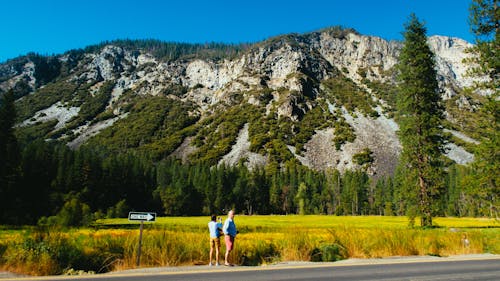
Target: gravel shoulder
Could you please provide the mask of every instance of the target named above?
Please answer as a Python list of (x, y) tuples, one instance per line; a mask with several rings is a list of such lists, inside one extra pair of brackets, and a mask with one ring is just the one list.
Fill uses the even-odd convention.
[(179, 273), (184, 272), (204, 272), (216, 270), (224, 271), (245, 270), (259, 270), (264, 269), (268, 270), (275, 269), (300, 267), (305, 268), (331, 266), (350, 266), (359, 265), (382, 264), (407, 263), (420, 262), (431, 262), (454, 261), (473, 260), (496, 259), (500, 259), (500, 255), (490, 254), (471, 254), (469, 255), (458, 255), (445, 257), (427, 256), (400, 256), (380, 258), (362, 259), (350, 259), (333, 262), (302, 262), (298, 261), (286, 262), (257, 266), (217, 266), (219, 267), (206, 265), (190, 266), (166, 267), (142, 268), (132, 269), (107, 273), (106, 274), (146, 273), (173, 272)]
[[(166, 267), (161, 267), (141, 268), (117, 271), (96, 275), (97, 276), (105, 277), (106, 276), (154, 274), (162, 273), (166, 274), (195, 273), (200, 273), (216, 271), (243, 271), (266, 270), (293, 268), (308, 268), (332, 266), (350, 266), (361, 265), (384, 264), (409, 263), (422, 262), (436, 262), (491, 259), (500, 260), (500, 255), (488, 254), (472, 254), (468, 255), (458, 255), (445, 257), (427, 256), (400, 256), (380, 258), (364, 259), (350, 259), (333, 262), (282, 262), (274, 264), (255, 266), (210, 266), (206, 265), (188, 266)], [(4, 271), (0, 271), (0, 280), (30, 280), (33, 278), (41, 280), (49, 280), (50, 277), (32, 277), (25, 275), (20, 275)]]

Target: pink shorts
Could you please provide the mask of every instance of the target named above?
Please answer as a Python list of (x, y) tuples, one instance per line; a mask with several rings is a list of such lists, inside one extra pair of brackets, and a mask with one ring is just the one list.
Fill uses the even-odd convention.
[(233, 237), (229, 235), (225, 235), (225, 238), (226, 250), (230, 251), (233, 250), (234, 244), (234, 237)]

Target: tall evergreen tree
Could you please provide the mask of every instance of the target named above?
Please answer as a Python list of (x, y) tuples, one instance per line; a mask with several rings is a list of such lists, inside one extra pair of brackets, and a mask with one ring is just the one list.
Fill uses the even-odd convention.
[(432, 226), (433, 208), (435, 197), (439, 195), (439, 191), (442, 187), (442, 164), (441, 158), (444, 151), (444, 141), (442, 124), (443, 116), (443, 110), (439, 93), (435, 67), (434, 56), (427, 43), (426, 28), (413, 13), (405, 26), (404, 39), (404, 45), (401, 51), (398, 68), (399, 72), (398, 121), (400, 128), (399, 135), (403, 148), (400, 163), (407, 166), (408, 178), (412, 179), (410, 188), (418, 194), (418, 210), (421, 217), (421, 226)]
[(15, 100), (14, 94), (12, 90), (10, 90), (1, 97), (0, 102), (0, 222), (7, 223), (21, 223), (16, 219), (17, 213), (12, 209), (15, 208), (18, 197), (16, 193), (17, 190), (16, 185), (18, 184), (20, 173), (20, 154), (16, 137), (15, 137), (13, 128), (15, 123), (16, 113), (14, 102)]
[(470, 61), (473, 67), (471, 72), (472, 76), (487, 77), (474, 85), (474, 89), (485, 91), (488, 95), (482, 108), (483, 122), (478, 127), (483, 128), (481, 142), (475, 152), (475, 161), (472, 166), (473, 170), (472, 177), (468, 182), (471, 186), (478, 203), (480, 215), (498, 216), (498, 210), (500, 206), (500, 189), (498, 185), (500, 178), (499, 172), (500, 154), (500, 137), (500, 101), (499, 97), (500, 81), (500, 37), (499, 33), (500, 25), (499, 0), (473, 0), (470, 9), (470, 20), (471, 29), (476, 38), (474, 47), (470, 50), (474, 55)]
[(471, 30), (475, 37), (475, 46), (470, 50), (475, 56), (470, 59), (474, 66), (471, 72), (480, 76), (487, 76), (491, 79), (486, 80), (482, 79), (476, 86), (477, 87), (488, 89), (498, 96), (498, 90), (500, 87), (500, 56), (498, 53), (500, 49), (500, 36), (498, 32), (500, 28), (500, 19), (499, 0), (473, 0), (470, 9), (469, 21), (471, 26)]

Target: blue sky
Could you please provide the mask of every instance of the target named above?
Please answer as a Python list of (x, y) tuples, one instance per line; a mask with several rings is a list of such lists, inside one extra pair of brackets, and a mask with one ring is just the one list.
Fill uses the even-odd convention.
[(353, 28), (362, 34), (379, 36), (386, 39), (401, 40), (403, 27), (410, 13), (414, 12), (418, 18), (426, 22), (429, 35), (445, 35), (463, 38), (472, 42), (467, 19), (470, 0), (276, 0), (244, 0), (240, 1), (212, 0), (180, 0), (174, 1), (160, 0), (6, 0), (1, 3), (0, 30), (0, 62), (32, 51), (43, 54), (58, 54), (74, 48), (81, 48), (107, 40), (120, 39), (157, 39), (167, 41), (199, 43), (210, 42), (221, 42), (232, 43), (260, 41), (272, 36), (294, 32), (303, 33), (330, 26), (339, 25)]

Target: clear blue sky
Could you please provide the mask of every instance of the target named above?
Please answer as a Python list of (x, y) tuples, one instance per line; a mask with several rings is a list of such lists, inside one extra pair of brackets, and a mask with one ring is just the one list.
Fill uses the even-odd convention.
[(192, 43), (219, 42), (235, 43), (260, 41), (272, 36), (294, 32), (303, 33), (330, 26), (339, 25), (353, 28), (362, 34), (379, 36), (386, 39), (402, 40), (401, 31), (410, 13), (414, 12), (420, 20), (425, 20), (429, 35), (448, 35), (473, 41), (468, 24), (468, 8), (471, 0), (276, 0), (199, 0), (55, 0), (6, 0), (1, 2), (0, 31), (0, 62), (32, 51), (43, 54), (58, 54), (74, 48), (81, 48), (107, 40), (120, 39), (157, 39), (165, 41), (188, 42)]

